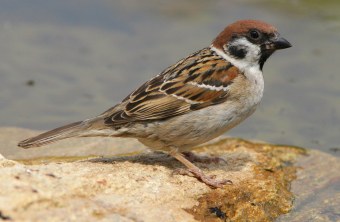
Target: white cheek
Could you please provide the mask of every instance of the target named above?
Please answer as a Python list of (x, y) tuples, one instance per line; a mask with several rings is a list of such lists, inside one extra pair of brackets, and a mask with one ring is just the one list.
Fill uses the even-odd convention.
[(258, 53), (256, 52), (247, 53), (246, 58), (240, 59), (236, 59), (225, 53), (223, 50), (216, 48), (212, 45), (211, 48), (211, 50), (215, 52), (216, 54), (220, 56), (227, 61), (231, 63), (243, 72), (248, 72), (249, 69), (252, 69), (259, 70), (259, 65), (258, 63), (259, 57), (258, 55), (254, 56), (257, 57), (254, 59), (252, 59), (248, 58), (253, 56)]

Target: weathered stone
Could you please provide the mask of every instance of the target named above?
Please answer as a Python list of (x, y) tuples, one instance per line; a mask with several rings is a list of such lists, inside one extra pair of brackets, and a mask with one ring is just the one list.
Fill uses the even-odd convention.
[(5, 167), (10, 167), (18, 163), (14, 162), (16, 161), (9, 160), (4, 158), (1, 154), (0, 152), (0, 168)]
[[(183, 167), (180, 163), (165, 154), (157, 152), (123, 156), (105, 157), (81, 157), (80, 153), (75, 157), (55, 157), (46, 153), (44, 158), (38, 158), (16, 162), (0, 157), (0, 220), (27, 221), (220, 221), (273, 221), (277, 218), (281, 221), (310, 221), (314, 218), (323, 218), (317, 221), (336, 221), (339, 217), (339, 195), (336, 188), (340, 185), (339, 173), (340, 169), (339, 158), (315, 151), (306, 152), (304, 149), (286, 146), (278, 146), (235, 139), (225, 139), (213, 144), (203, 146), (195, 150), (199, 155), (217, 156), (226, 160), (215, 163), (194, 163), (210, 175), (216, 175), (218, 179), (229, 179), (233, 181), (233, 185), (227, 185), (222, 189), (212, 189), (192, 177), (173, 174), (174, 170)], [(72, 147), (72, 152), (85, 142), (81, 140), (65, 140), (64, 149)], [(129, 151), (142, 150), (135, 141), (126, 140), (125, 144), (130, 147)], [(98, 138), (92, 140), (92, 149), (101, 149), (102, 143)], [(53, 147), (39, 148), (41, 152), (48, 152)], [(111, 141), (112, 150), (121, 145)], [(28, 136), (18, 129), (20, 138)], [(35, 151), (31, 149), (24, 152)]]

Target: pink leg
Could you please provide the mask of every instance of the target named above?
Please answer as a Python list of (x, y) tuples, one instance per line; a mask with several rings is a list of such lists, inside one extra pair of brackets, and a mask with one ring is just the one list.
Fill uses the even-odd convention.
[(219, 181), (215, 179), (215, 176), (208, 176), (203, 173), (201, 169), (200, 169), (184, 157), (183, 154), (180, 153), (176, 150), (178, 149), (173, 149), (170, 153), (170, 155), (177, 159), (179, 161), (187, 167), (187, 169), (185, 170), (180, 170), (180, 173), (183, 174), (189, 175), (191, 174), (198, 179), (208, 185), (214, 188), (220, 188), (224, 186), (222, 185), (228, 184), (232, 184), (232, 181), (228, 180), (223, 180)]
[(191, 162), (196, 162), (209, 164), (212, 163), (218, 163), (222, 162), (226, 163), (226, 161), (222, 158), (217, 157), (201, 156), (195, 154), (195, 153), (188, 151), (186, 152), (182, 152), (185, 158)]

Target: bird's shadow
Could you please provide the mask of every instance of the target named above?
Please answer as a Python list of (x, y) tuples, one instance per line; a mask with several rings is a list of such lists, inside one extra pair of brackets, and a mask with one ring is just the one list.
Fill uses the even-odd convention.
[[(174, 158), (167, 154), (163, 152), (157, 151), (152, 152), (133, 155), (123, 156), (101, 157), (83, 161), (95, 163), (114, 164), (120, 162), (126, 162), (137, 163), (145, 165), (156, 165), (165, 167), (171, 169), (186, 168), (181, 163)], [(243, 169), (249, 162), (254, 162), (253, 158), (250, 154), (246, 153), (238, 153), (237, 155), (227, 154), (219, 156), (222, 161), (206, 163), (199, 162), (193, 161), (195, 165), (203, 169), (215, 170), (222, 169), (228, 171), (239, 171)], [(210, 158), (212, 156), (205, 154), (195, 154), (206, 158)], [(216, 158), (215, 156), (211, 158)]]

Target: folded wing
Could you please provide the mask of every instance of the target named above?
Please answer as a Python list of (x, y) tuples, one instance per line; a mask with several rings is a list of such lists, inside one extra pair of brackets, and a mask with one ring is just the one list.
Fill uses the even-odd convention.
[(139, 88), (123, 100), (121, 104), (103, 113), (105, 117), (105, 124), (115, 126), (123, 125), (130, 122), (163, 120), (169, 118), (180, 115), (209, 106), (218, 104), (224, 102), (228, 99), (229, 87), (233, 81), (239, 74), (239, 70), (234, 66), (218, 56), (208, 48), (205, 48), (180, 61), (167, 69), (160, 74), (144, 84)]

